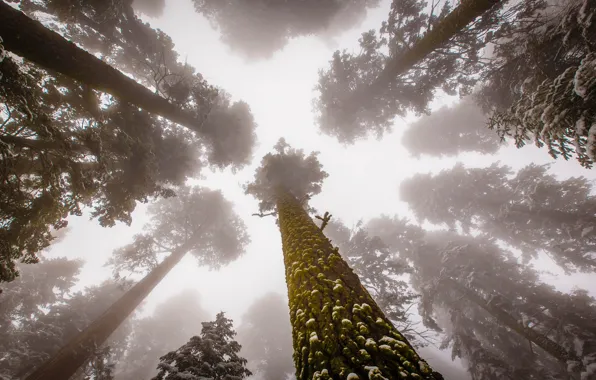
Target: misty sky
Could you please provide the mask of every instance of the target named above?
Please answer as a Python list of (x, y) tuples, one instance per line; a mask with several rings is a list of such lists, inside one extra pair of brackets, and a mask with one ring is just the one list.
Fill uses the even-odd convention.
[[(447, 159), (427, 158), (413, 159), (401, 144), (401, 134), (413, 117), (397, 120), (394, 133), (385, 136), (382, 141), (373, 140), (363, 141), (344, 148), (335, 139), (318, 134), (312, 109), (312, 102), (319, 69), (326, 66), (336, 48), (356, 49), (360, 32), (378, 27), (387, 16), (390, 2), (385, 0), (380, 8), (370, 11), (364, 24), (342, 35), (335, 41), (326, 41), (313, 37), (295, 39), (270, 60), (247, 63), (218, 41), (219, 35), (202, 16), (195, 13), (190, 0), (168, 1), (164, 14), (158, 19), (147, 19), (153, 26), (161, 29), (171, 36), (181, 57), (203, 74), (210, 83), (221, 87), (237, 98), (249, 103), (257, 123), (258, 146), (255, 152), (253, 164), (235, 175), (228, 172), (206, 174), (204, 179), (197, 181), (202, 185), (221, 190), (228, 199), (235, 203), (237, 212), (246, 222), (252, 241), (243, 257), (218, 272), (211, 272), (197, 267), (192, 256), (186, 257), (162, 282), (147, 299), (145, 311), (149, 311), (158, 303), (185, 288), (194, 288), (199, 291), (204, 308), (214, 316), (220, 310), (226, 311), (238, 327), (242, 315), (254, 299), (272, 291), (285, 295), (286, 290), (279, 232), (272, 217), (262, 219), (250, 215), (257, 211), (257, 201), (244, 194), (241, 185), (252, 178), (255, 167), (281, 136), (296, 148), (320, 151), (320, 160), (330, 177), (324, 181), (322, 193), (312, 199), (312, 205), (321, 212), (328, 211), (350, 227), (360, 219), (367, 219), (384, 214), (412, 215), (398, 197), (399, 182), (417, 172), (437, 171), (454, 166), (455, 162), (462, 161), (469, 166), (486, 166), (498, 160), (517, 169), (531, 162), (544, 163), (553, 161), (545, 150), (531, 146), (521, 149), (503, 148), (496, 157), (471, 154)], [(52, 246), (51, 255), (83, 258), (88, 262), (81, 276), (82, 286), (99, 282), (111, 274), (103, 265), (113, 249), (128, 243), (146, 221), (143, 207), (138, 207), (130, 227), (120, 224), (113, 228), (101, 228), (97, 222), (86, 217), (71, 217), (69, 233), (64, 240)], [(596, 283), (594, 275), (577, 274), (572, 278), (566, 276), (546, 259), (535, 264), (538, 268), (550, 270), (553, 274), (544, 276), (544, 281), (556, 285), (561, 291), (568, 291), (575, 285), (580, 285), (596, 296)], [(561, 177), (583, 175), (594, 180), (596, 176), (574, 160), (567, 162), (560, 160), (555, 163), (552, 170)], [(453, 98), (443, 98), (433, 104), (435, 108), (458, 101)]]

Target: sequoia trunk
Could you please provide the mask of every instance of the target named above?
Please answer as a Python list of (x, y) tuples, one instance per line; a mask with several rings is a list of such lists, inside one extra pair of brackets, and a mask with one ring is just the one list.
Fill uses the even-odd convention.
[(277, 207), (282, 238), (292, 329), (296, 375), (298, 380), (343, 378), (349, 380), (366, 379), (443, 379), (441, 375), (433, 371), (385, 316), (368, 292), (363, 287), (359, 279), (309, 216), (295, 197), (282, 190), (277, 193)]
[(203, 123), (193, 115), (182, 110), (165, 99), (151, 91), (73, 43), (68, 41), (58, 34), (46, 28), (40, 23), (28, 17), (23, 13), (0, 0), (0, 35), (2, 39), (2, 44), (7, 50), (47, 69), (62, 74), (86, 84), (93, 88), (108, 93), (125, 102), (139, 106), (147, 111), (161, 116), (195, 131), (200, 131)]
[(151, 292), (155, 287), (184, 256), (190, 248), (190, 243), (186, 243), (177, 249), (161, 263), (113, 304), (105, 312), (43, 364), (25, 379), (28, 380), (49, 380), (68, 379), (83, 365), (87, 362), (96, 349), (104, 344), (108, 338), (126, 319)]

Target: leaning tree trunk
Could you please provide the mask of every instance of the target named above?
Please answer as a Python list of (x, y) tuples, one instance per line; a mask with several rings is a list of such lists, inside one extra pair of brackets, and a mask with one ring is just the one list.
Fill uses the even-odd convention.
[(39, 22), (32, 19), (3, 1), (0, 1), (0, 38), (5, 49), (47, 69), (64, 75), (86, 84), (95, 89), (108, 93), (125, 102), (136, 105), (151, 113), (157, 114), (195, 131), (201, 131), (203, 122), (188, 112), (182, 110), (165, 99), (151, 91), (99, 59), (68, 41), (58, 34), (46, 28)]
[(472, 290), (452, 279), (444, 279), (445, 283), (459, 292), (463, 294), (466, 298), (486, 311), (498, 321), (505, 326), (521, 335), (530, 342), (535, 344), (566, 366), (568, 361), (580, 361), (578, 358), (572, 355), (564, 348), (546, 336), (530, 328), (524, 326), (509, 314), (497, 306), (489, 302)]
[(52, 357), (45, 362), (26, 378), (26, 380), (67, 380), (83, 365), (88, 361), (98, 347), (102, 346), (108, 338), (126, 319), (151, 292), (155, 287), (184, 256), (190, 248), (190, 243), (186, 243), (178, 248), (161, 263), (113, 304), (99, 317), (64, 346)]
[(425, 361), (421, 359), (407, 340), (388, 320), (339, 253), (307, 214), (295, 197), (282, 190), (277, 195), (277, 207), (282, 238), (292, 329), (297, 380), (326, 379), (346, 379), (350, 380), (365, 379), (442, 379), (441, 375), (432, 371)]
[(428, 32), (408, 50), (403, 54), (389, 61), (379, 76), (373, 82), (372, 87), (385, 86), (390, 82), (394, 80), (400, 75), (408, 71), (416, 64), (423, 60), (428, 54), (441, 47), (451, 39), (467, 25), (497, 4), (504, 0), (462, 0), (459, 5), (442, 20), (434, 25), (431, 31)]

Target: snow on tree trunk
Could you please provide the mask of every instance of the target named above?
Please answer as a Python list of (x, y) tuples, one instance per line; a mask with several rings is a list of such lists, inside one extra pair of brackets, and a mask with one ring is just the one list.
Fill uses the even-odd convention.
[(98, 318), (63, 347), (53, 356), (28, 376), (26, 380), (68, 379), (76, 372), (78, 368), (87, 362), (97, 349), (105, 343), (109, 337), (126, 319), (184, 256), (192, 245), (190, 241), (177, 249), (152, 271), (129, 290), (118, 300), (113, 304)]
[(277, 194), (277, 205), (286, 272), (297, 379), (346, 379), (350, 380), (365, 379), (444, 379), (441, 375), (432, 371), (427, 363), (421, 359), (407, 340), (389, 321), (363, 286), (359, 279), (309, 216), (295, 197), (280, 189)]

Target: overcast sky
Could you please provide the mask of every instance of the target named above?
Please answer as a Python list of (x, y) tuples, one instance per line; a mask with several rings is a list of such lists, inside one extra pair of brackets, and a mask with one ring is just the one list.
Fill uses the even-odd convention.
[[(324, 182), (322, 194), (312, 199), (313, 206), (321, 211), (329, 211), (350, 226), (362, 218), (366, 220), (384, 213), (410, 216), (407, 206), (398, 199), (399, 182), (417, 172), (439, 171), (461, 161), (470, 166), (486, 166), (498, 160), (517, 169), (531, 162), (542, 163), (552, 162), (546, 151), (531, 146), (518, 150), (514, 148), (501, 149), (497, 156), (466, 155), (451, 159), (413, 159), (401, 144), (401, 133), (414, 118), (396, 121), (394, 133), (385, 136), (382, 141), (372, 140), (360, 142), (353, 146), (343, 147), (331, 138), (318, 134), (311, 106), (319, 69), (327, 66), (334, 50), (340, 48), (355, 49), (361, 31), (379, 27), (388, 14), (389, 1), (383, 2), (381, 7), (370, 12), (364, 24), (340, 36), (335, 43), (323, 41), (314, 37), (296, 39), (267, 61), (246, 63), (218, 41), (219, 36), (204, 18), (195, 13), (190, 0), (167, 1), (165, 13), (158, 19), (148, 19), (153, 26), (161, 29), (171, 36), (182, 59), (194, 66), (209, 82), (225, 89), (236, 99), (242, 99), (249, 104), (257, 122), (258, 147), (255, 153), (253, 165), (234, 175), (227, 172), (208, 175), (200, 184), (216, 189), (221, 189), (227, 198), (235, 203), (237, 212), (244, 218), (252, 241), (243, 257), (217, 273), (197, 268), (192, 257), (186, 257), (162, 282), (147, 299), (146, 310), (150, 310), (170, 295), (188, 287), (196, 288), (200, 292), (202, 304), (213, 315), (222, 309), (239, 324), (243, 313), (254, 299), (270, 291), (286, 294), (280, 236), (272, 217), (260, 218), (251, 216), (257, 209), (257, 201), (243, 194), (241, 185), (250, 180), (262, 156), (269, 151), (280, 137), (284, 137), (293, 147), (318, 151), (324, 168), (331, 176)], [(128, 243), (146, 220), (142, 206), (134, 213), (132, 226), (119, 225), (109, 229), (101, 228), (95, 220), (88, 221), (88, 217), (71, 218), (71, 228), (66, 238), (51, 248), (51, 255), (84, 258), (87, 262), (82, 277), (82, 286), (99, 282), (111, 274), (103, 265), (113, 249)], [(596, 295), (595, 276), (576, 275), (572, 278), (563, 276), (557, 268), (545, 260), (536, 264), (539, 268), (552, 270), (555, 274), (545, 276), (545, 280), (566, 292), (578, 283)], [(594, 173), (580, 167), (576, 161), (557, 161), (552, 169), (562, 177), (582, 175), (595, 179)], [(446, 104), (453, 104), (458, 99), (442, 98), (434, 103), (434, 109)]]

